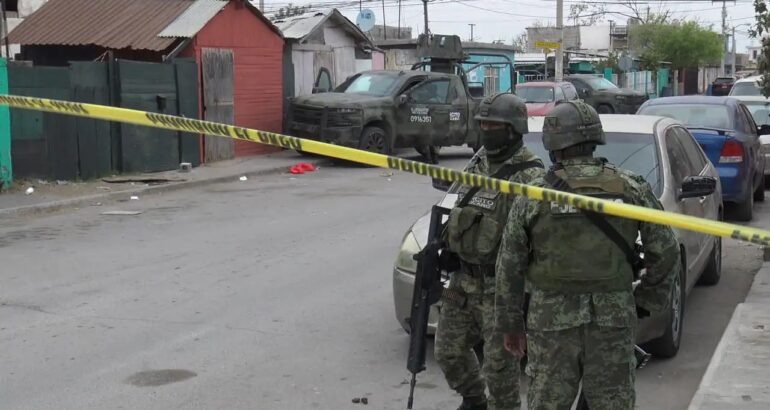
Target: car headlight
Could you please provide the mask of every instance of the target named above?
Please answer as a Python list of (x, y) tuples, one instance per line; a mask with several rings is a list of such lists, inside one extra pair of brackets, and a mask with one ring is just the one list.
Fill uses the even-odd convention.
[(417, 267), (417, 261), (413, 259), (413, 256), (420, 252), (420, 247), (413, 233), (409, 230), (404, 238), (396, 260), (396, 267), (400, 270), (412, 273), (416, 273)]

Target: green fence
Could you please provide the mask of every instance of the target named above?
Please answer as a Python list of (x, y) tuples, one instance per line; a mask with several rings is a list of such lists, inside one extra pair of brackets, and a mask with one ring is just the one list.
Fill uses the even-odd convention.
[[(13, 173), (11, 149), (10, 113), (8, 106), (0, 106), (0, 188), (7, 188), (11, 186), (13, 178)], [(8, 94), (8, 84), (7, 63), (4, 58), (0, 58), (0, 94)]]
[[(96, 178), (114, 172), (148, 172), (175, 169), (181, 161), (200, 164), (199, 136), (171, 131), (160, 130), (32, 111), (12, 110), (10, 118), (12, 157), (17, 177), (36, 177), (68, 180)], [(170, 63), (148, 63), (120, 60), (113, 63), (95, 62), (74, 62), (68, 67), (36, 67), (13, 65), (8, 67), (9, 91), (13, 94), (118, 106), (193, 118), (198, 118), (198, 92), (197, 65), (193, 59), (180, 59)]]

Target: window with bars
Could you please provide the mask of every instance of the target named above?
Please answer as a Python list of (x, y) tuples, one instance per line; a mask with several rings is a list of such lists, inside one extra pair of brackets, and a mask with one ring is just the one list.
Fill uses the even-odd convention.
[(493, 95), (499, 92), (499, 74), (500, 69), (493, 67), (488, 67), (485, 69), (484, 80), (484, 95), (487, 96)]

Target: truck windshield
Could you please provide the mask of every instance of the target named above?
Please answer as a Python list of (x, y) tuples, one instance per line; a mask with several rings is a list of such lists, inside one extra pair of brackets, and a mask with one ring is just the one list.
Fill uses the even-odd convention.
[(581, 79), (586, 82), (594, 89), (599, 90), (610, 89), (614, 89), (619, 88), (614, 84), (605, 78), (599, 77), (586, 77)]
[(525, 100), (526, 103), (545, 103), (554, 101), (554, 92), (552, 87), (536, 87), (516, 86), (516, 95)]
[(390, 74), (367, 73), (361, 75), (350, 83), (347, 88), (342, 91), (344, 93), (351, 93), (368, 95), (380, 97), (390, 95), (397, 84), (398, 77)]

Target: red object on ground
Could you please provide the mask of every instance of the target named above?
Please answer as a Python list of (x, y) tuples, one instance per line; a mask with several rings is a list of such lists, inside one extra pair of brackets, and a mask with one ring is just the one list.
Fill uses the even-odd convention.
[(296, 165), (291, 167), (290, 166), (289, 172), (292, 174), (304, 174), (305, 171), (300, 167)]
[(314, 165), (310, 163), (306, 163), (304, 162), (296, 165), (298, 167), (304, 171), (310, 172), (314, 172), (316, 169)]

